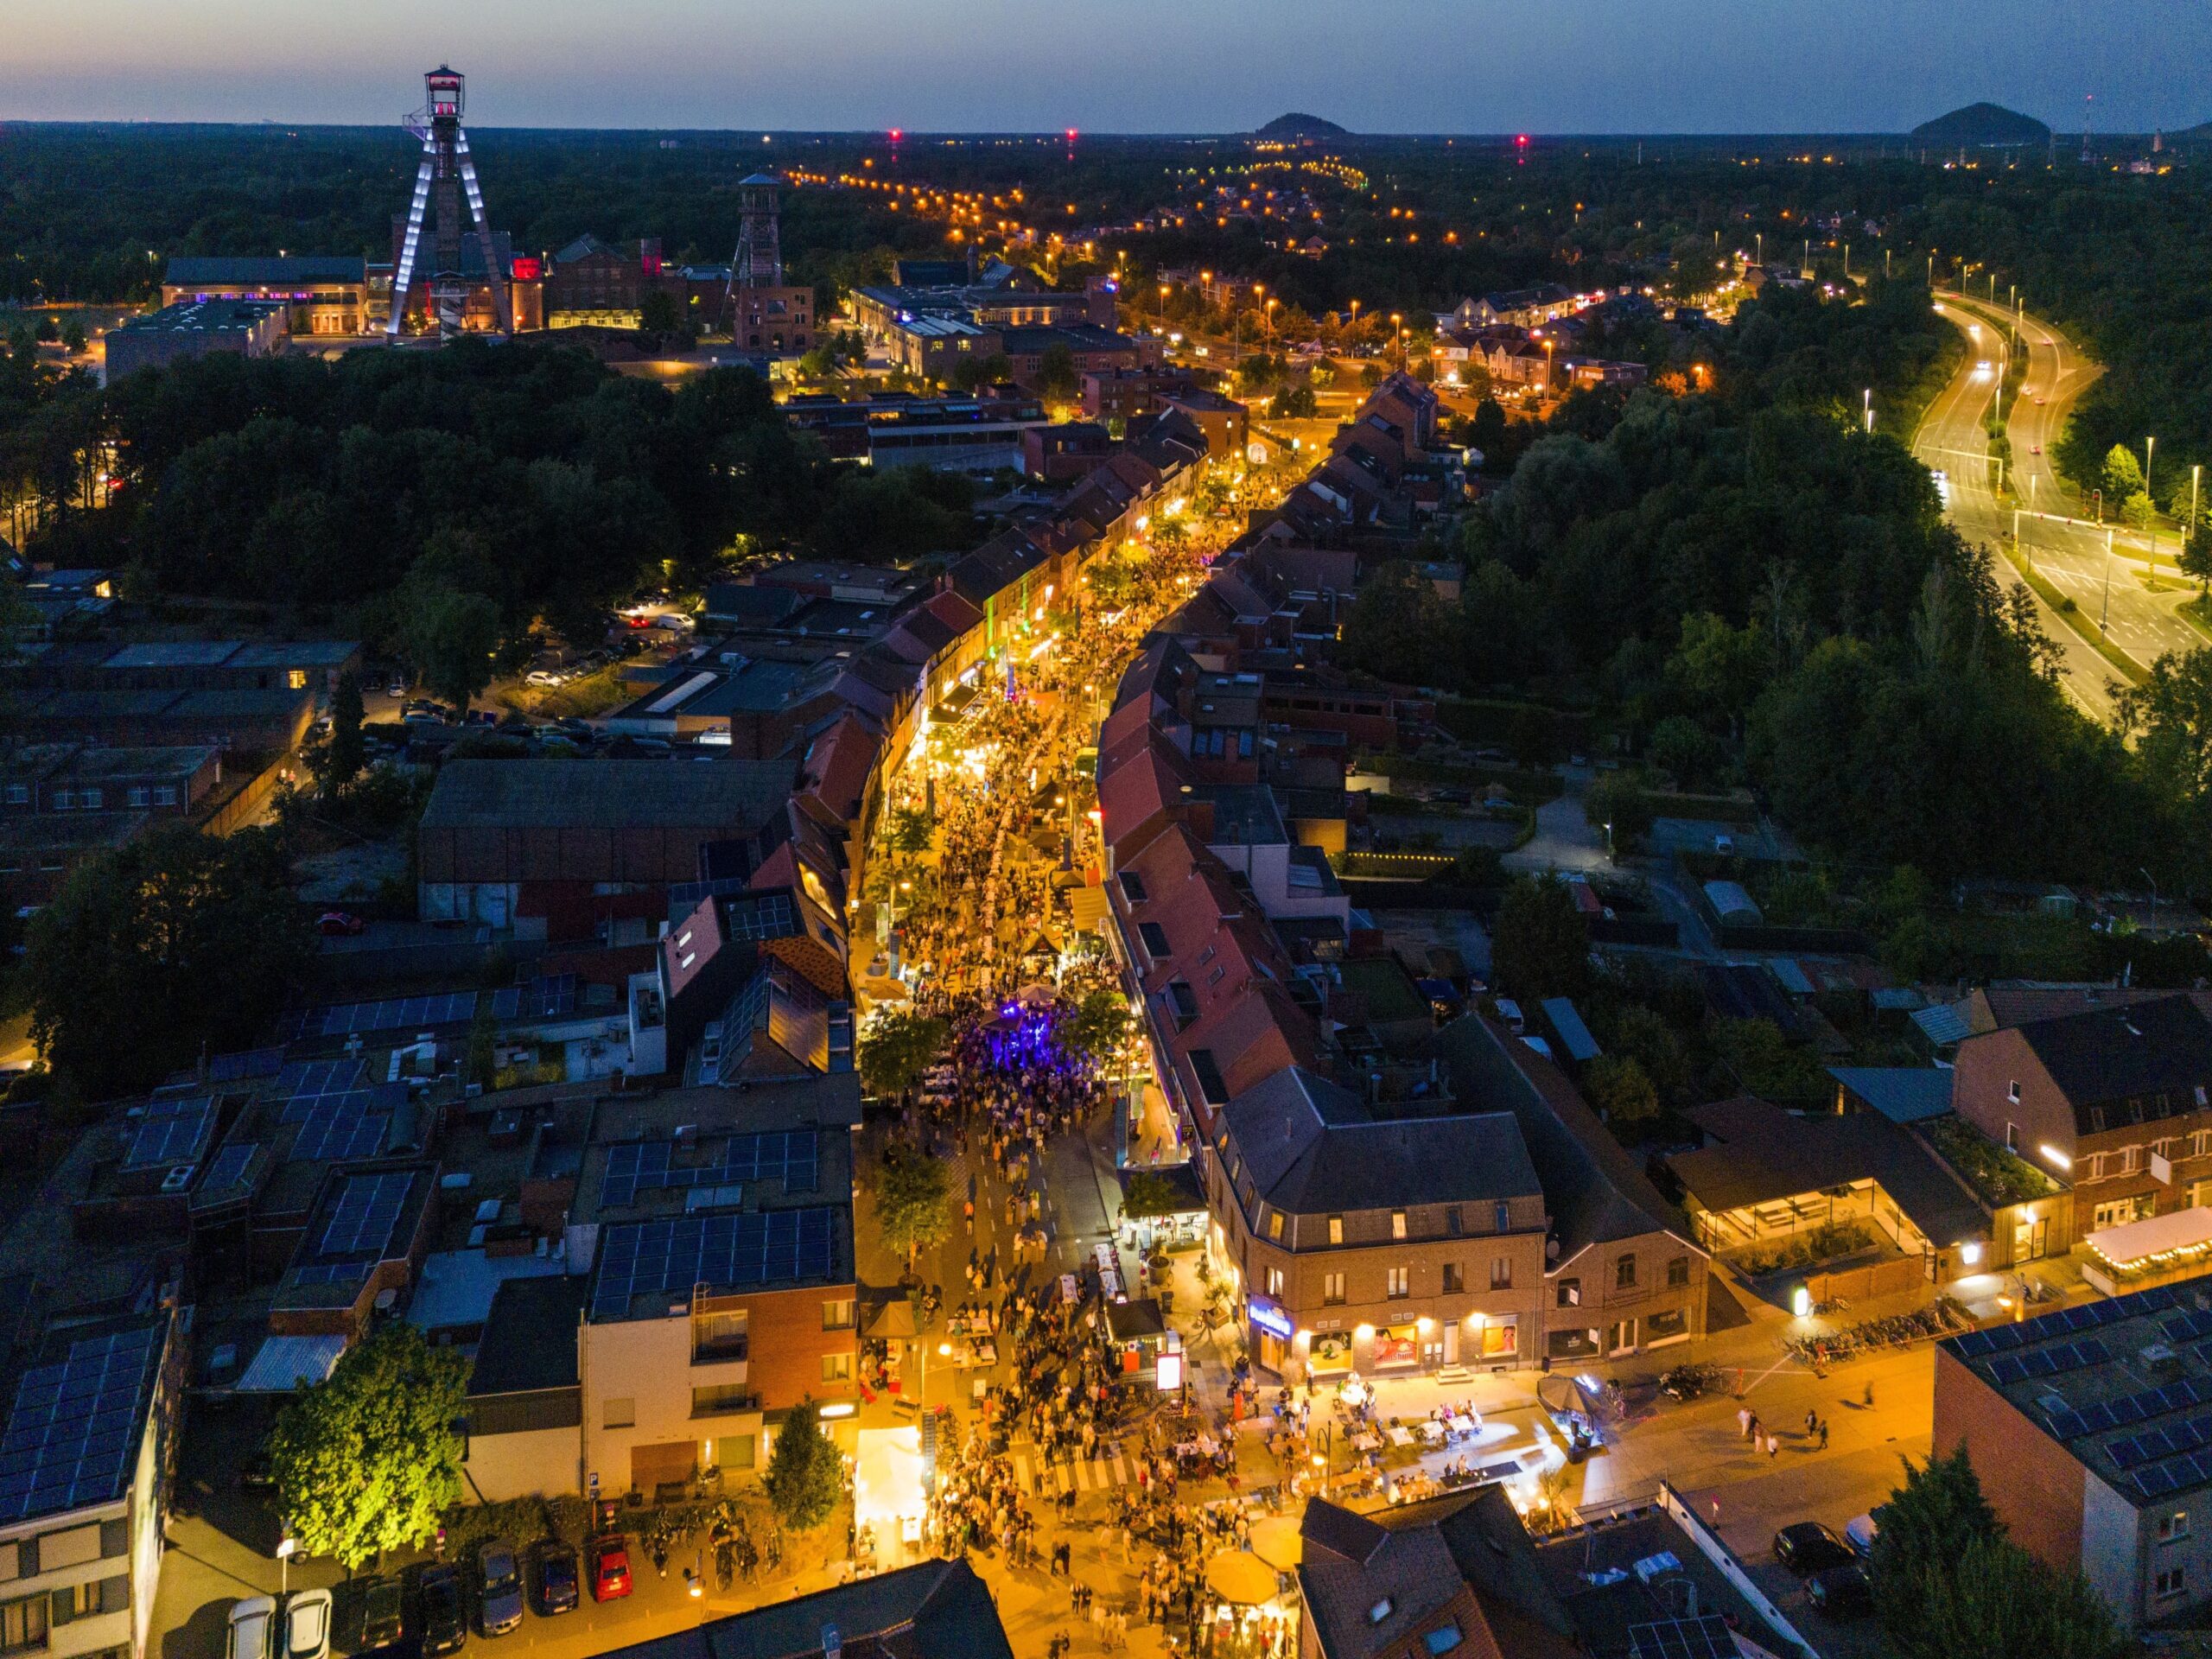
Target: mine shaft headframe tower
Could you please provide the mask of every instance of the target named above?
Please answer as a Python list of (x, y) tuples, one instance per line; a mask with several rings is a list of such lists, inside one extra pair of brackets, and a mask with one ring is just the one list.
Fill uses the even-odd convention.
[[(399, 335), (418, 284), (428, 276), (432, 311), (442, 337), (460, 334), (468, 289), (462, 270), (463, 239), (471, 226), (479, 241), (497, 330), (510, 333), (512, 321), (505, 273), (500, 270), (480, 185), (461, 121), (465, 100), (465, 77), (444, 65), (425, 74), (426, 105), (405, 120), (406, 128), (422, 140), (423, 152), (393, 283), (387, 334)], [(469, 219), (461, 218), (464, 190)]]
[(723, 306), (722, 323), (734, 330), (739, 293), (745, 289), (779, 288), (784, 283), (779, 244), (778, 196), (781, 180), (763, 171), (749, 175), (740, 181), (741, 226)]

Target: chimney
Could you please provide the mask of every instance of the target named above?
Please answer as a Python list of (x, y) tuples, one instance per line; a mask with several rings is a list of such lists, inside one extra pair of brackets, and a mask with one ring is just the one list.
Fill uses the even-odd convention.
[(976, 284), (978, 275), (976, 244), (971, 240), (966, 251), (967, 280), (969, 286)]

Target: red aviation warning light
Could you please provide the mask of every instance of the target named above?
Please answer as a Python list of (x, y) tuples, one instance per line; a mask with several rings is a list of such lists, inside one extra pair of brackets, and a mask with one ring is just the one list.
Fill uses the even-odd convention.
[(1072, 126), (1065, 130), (1065, 137), (1066, 141), (1071, 143), (1075, 143), (1078, 137), (1078, 130)]
[(890, 140), (894, 144), (901, 141), (903, 135), (901, 129), (890, 129), (888, 136)]
[(1529, 137), (1524, 133), (1516, 136), (1515, 142), (1517, 164), (1525, 164), (1526, 156), (1529, 143)]

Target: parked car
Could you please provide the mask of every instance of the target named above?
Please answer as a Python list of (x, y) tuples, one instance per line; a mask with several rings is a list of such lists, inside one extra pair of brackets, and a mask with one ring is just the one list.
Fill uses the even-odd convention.
[(334, 1598), (329, 1589), (315, 1588), (293, 1595), (284, 1611), (284, 1659), (329, 1659)]
[(424, 1567), (418, 1585), (422, 1611), (422, 1638), (424, 1655), (444, 1656), (458, 1652), (466, 1643), (467, 1630), (466, 1606), (460, 1576), (452, 1566), (441, 1563)]
[(1773, 1550), (1778, 1562), (1802, 1577), (1831, 1568), (1855, 1564), (1855, 1559), (1848, 1545), (1832, 1529), (1817, 1522), (1802, 1522), (1782, 1529), (1774, 1537)]
[(397, 1578), (379, 1577), (369, 1580), (365, 1586), (361, 1650), (380, 1648), (398, 1642), (404, 1634), (404, 1601), (403, 1586)]
[(633, 1589), (626, 1536), (611, 1533), (589, 1540), (585, 1548), (591, 1592), (595, 1602), (605, 1602), (630, 1596)]
[(476, 1557), (480, 1629), (486, 1637), (502, 1636), (519, 1627), (524, 1618), (524, 1599), (520, 1572), (513, 1546), (504, 1540), (492, 1540), (479, 1547)]
[(251, 1491), (272, 1491), (275, 1487), (273, 1460), (267, 1447), (264, 1444), (257, 1449), (240, 1469), (238, 1478), (240, 1486)]
[(580, 1600), (579, 1554), (575, 1546), (557, 1541), (548, 1541), (539, 1547), (536, 1554), (538, 1610), (542, 1616), (552, 1616), (576, 1610)]
[(1854, 1562), (1824, 1569), (1811, 1574), (1806, 1587), (1809, 1605), (1826, 1616), (1838, 1619), (1853, 1618), (1872, 1610), (1871, 1583), (1865, 1567)]
[(1847, 1522), (1844, 1530), (1845, 1540), (1853, 1551), (1862, 1561), (1870, 1560), (1878, 1526), (1870, 1514), (1862, 1514)]
[(366, 923), (358, 916), (344, 911), (334, 910), (322, 912), (317, 922), (317, 932), (323, 937), (357, 937), (365, 931)]
[(396, 673), (390, 677), (387, 686), (387, 695), (395, 699), (404, 698), (409, 689), (408, 681), (402, 676)]
[(1736, 844), (1732, 835), (1726, 833), (1716, 834), (1713, 839), (1713, 852), (1718, 855), (1725, 857), (1734, 856), (1736, 850)]
[(272, 1649), (276, 1633), (276, 1611), (274, 1599), (264, 1595), (240, 1599), (230, 1609), (226, 1659), (273, 1659)]

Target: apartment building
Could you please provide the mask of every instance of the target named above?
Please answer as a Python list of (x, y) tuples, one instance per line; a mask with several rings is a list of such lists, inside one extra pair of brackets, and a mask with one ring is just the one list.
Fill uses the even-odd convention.
[(148, 1652), (189, 1339), (174, 1312), (166, 1308), (151, 1318), (108, 1319), (51, 1333), (15, 1381), (0, 1444), (0, 1650), (73, 1659), (141, 1659)]
[[(1969, 1035), (1959, 1046), (1955, 1076), (1954, 1108), (1989, 1137), (2073, 1186), (2072, 1227), (2075, 1237), (2212, 1202), (2212, 998), (2202, 993), (2177, 993), (2145, 1000), (2082, 1004), (2078, 1011)], [(2053, 1236), (2031, 1255), (2065, 1249), (2070, 1239)]]
[(582, 1163), (568, 1228), (570, 1260), (591, 1262), (591, 1286), (578, 1338), (585, 1491), (602, 1497), (683, 1485), (709, 1466), (739, 1476), (764, 1466), (776, 1427), (791, 1409), (855, 1398), (857, 1352), (851, 1140), (861, 1115), (857, 1078), (846, 1072), (753, 1081), (742, 1089), (705, 1087), (601, 1102)]
[(1938, 1454), (1967, 1450), (1986, 1496), (2012, 1540), (2057, 1569), (2082, 1571), (2127, 1628), (2165, 1621), (2203, 1605), (2212, 1586), (2212, 1385), (2205, 1365), (2212, 1334), (2212, 1296), (2198, 1287), (2162, 1287), (1955, 1338), (1936, 1345), (1931, 1446)]

